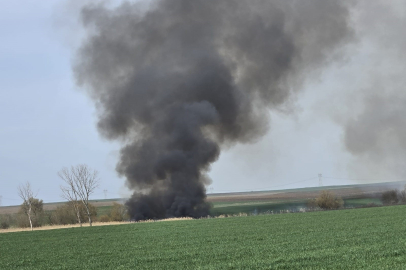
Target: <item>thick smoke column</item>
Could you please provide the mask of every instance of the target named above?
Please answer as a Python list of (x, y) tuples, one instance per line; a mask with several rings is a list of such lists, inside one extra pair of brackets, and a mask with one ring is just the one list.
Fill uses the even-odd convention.
[(117, 166), (118, 173), (126, 178), (128, 187), (135, 191), (127, 203), (132, 218), (137, 220), (181, 216), (197, 217), (207, 215), (209, 208), (205, 200), (205, 185), (210, 182), (206, 174), (211, 165), (219, 156), (221, 146), (241, 142), (250, 142), (267, 132), (268, 109), (280, 109), (291, 97), (308, 73), (312, 73), (337, 57), (339, 50), (351, 37), (351, 30), (348, 25), (349, 10), (342, 1), (331, 0), (269, 1), (237, 0), (159, 0), (141, 4), (125, 3), (112, 10), (99, 5), (86, 6), (82, 11), (82, 19), (88, 30), (88, 35), (79, 51), (74, 70), (79, 84), (87, 89), (96, 104), (99, 114), (98, 130), (108, 139), (119, 140), (123, 143), (120, 160)]

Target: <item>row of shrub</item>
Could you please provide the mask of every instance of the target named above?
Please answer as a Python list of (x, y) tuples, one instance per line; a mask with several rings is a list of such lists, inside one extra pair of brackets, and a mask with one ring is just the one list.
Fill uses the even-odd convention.
[[(314, 199), (308, 201), (308, 208), (312, 209), (319, 208), (325, 210), (330, 210), (342, 208), (344, 206), (344, 202), (342, 198), (335, 196), (332, 192), (328, 191), (322, 191), (318, 197)], [(389, 190), (382, 193), (381, 197), (381, 201), (383, 205), (387, 205), (404, 204), (406, 203), (406, 187), (402, 190)], [(367, 206), (378, 206), (373, 204)]]
[(402, 204), (406, 203), (406, 189), (402, 190), (390, 190), (382, 193), (381, 199), (382, 203), (382, 204), (387, 205)]
[(314, 199), (310, 200), (309, 200), (307, 205), (309, 209), (319, 208), (325, 210), (329, 210), (338, 209), (342, 207), (343, 207), (344, 203), (343, 199), (340, 197), (335, 196), (332, 192), (328, 191), (322, 191), (318, 197)]
[[(50, 211), (43, 211), (43, 201), (39, 200), (33, 205), (32, 218), (33, 227), (39, 227), (47, 225), (59, 225), (78, 224), (78, 217), (71, 203), (66, 203), (59, 206), (54, 210)], [(113, 203), (113, 205), (109, 210), (107, 214), (97, 217), (97, 208), (93, 205), (89, 204), (90, 211), (92, 220), (101, 222), (118, 221), (124, 221), (129, 219), (126, 208), (123, 204)], [(29, 220), (26, 213), (26, 209), (24, 209), (24, 205), (22, 205), (18, 213), (14, 214), (6, 214), (0, 215), (0, 229), (6, 229), (13, 227), (25, 228), (30, 227)], [(81, 204), (79, 204), (79, 214), (81, 222), (85, 223), (88, 221), (85, 207)]]
[(113, 205), (108, 213), (108, 214), (100, 216), (99, 219), (100, 222), (122, 221), (125, 221), (130, 219), (126, 208), (125, 205), (117, 203), (113, 203)]

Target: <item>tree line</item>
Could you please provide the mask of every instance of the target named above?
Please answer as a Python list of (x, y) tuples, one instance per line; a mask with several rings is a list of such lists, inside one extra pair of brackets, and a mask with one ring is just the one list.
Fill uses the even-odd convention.
[[(14, 216), (10, 215), (4, 215), (0, 221), (0, 228), (6, 229), (13, 223), (19, 227), (29, 227), (32, 231), (34, 227), (38, 227), (44, 224), (73, 224), (78, 223), (82, 228), (82, 223), (86, 221), (91, 226), (97, 215), (97, 208), (89, 202), (90, 197), (99, 186), (100, 182), (98, 175), (98, 171), (91, 168), (85, 164), (80, 164), (69, 168), (64, 167), (57, 173), (63, 182), (60, 188), (62, 192), (61, 197), (66, 200), (66, 203), (58, 207), (53, 211), (45, 212), (43, 206), (43, 201), (37, 198), (37, 194), (34, 194), (33, 188), (29, 182), (18, 186), (18, 194), (23, 202), (20, 206), (18, 214)], [(102, 216), (100, 221), (122, 221), (126, 219), (126, 209), (123, 204), (114, 203), (110, 210), (106, 215)]]

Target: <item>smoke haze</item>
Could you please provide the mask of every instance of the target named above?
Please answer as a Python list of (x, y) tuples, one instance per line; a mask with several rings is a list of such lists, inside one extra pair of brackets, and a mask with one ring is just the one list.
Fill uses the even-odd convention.
[(121, 141), (122, 147), (116, 171), (127, 180), (127, 186), (135, 192), (127, 203), (132, 218), (136, 220), (183, 216), (200, 217), (208, 214), (209, 206), (206, 202), (206, 187), (211, 181), (207, 175), (211, 164), (217, 160), (221, 149), (237, 143), (253, 143), (268, 131), (268, 110), (289, 111), (302, 84), (310, 74), (317, 74), (323, 67), (339, 59), (345, 45), (353, 39), (349, 6), (342, 1), (315, 0), (309, 1), (256, 1), (236, 0), (218, 1), (196, 0), (158, 0), (141, 4), (126, 2), (116, 8), (110, 9), (101, 5), (88, 5), (82, 9), (82, 22), (88, 31), (75, 60), (74, 71), (78, 84), (85, 88), (94, 101), (98, 110), (98, 129), (105, 138)]
[(340, 94), (343, 98), (344, 109), (338, 112), (341, 116), (340, 124), (343, 129), (343, 143), (346, 149), (354, 159), (350, 166), (353, 175), (378, 179), (386, 179), (386, 181), (400, 180), (406, 176), (406, 169), (404, 165), (406, 161), (406, 93), (405, 89), (406, 81), (406, 56), (405, 52), (406, 44), (406, 37), (403, 29), (406, 22), (406, 1), (358, 1), (355, 16), (357, 36), (361, 37), (358, 47), (366, 56), (356, 73), (359, 78), (350, 80), (346, 86), (347, 90)]

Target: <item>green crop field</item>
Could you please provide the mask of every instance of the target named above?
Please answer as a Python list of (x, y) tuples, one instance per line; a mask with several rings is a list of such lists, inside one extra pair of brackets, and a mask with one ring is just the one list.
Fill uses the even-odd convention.
[[(271, 212), (276, 213), (287, 210), (295, 212), (299, 211), (301, 209), (307, 208), (307, 200), (293, 200), (289, 200), (247, 201), (218, 202), (213, 203), (210, 215), (214, 216), (225, 215), (231, 215), (241, 213), (245, 213), (249, 214), (258, 213), (258, 214)], [(359, 207), (366, 206), (369, 204), (381, 205), (382, 204), (379, 198), (352, 198), (350, 199), (344, 199), (344, 206), (349, 208), (354, 207)]]
[(319, 212), (254, 216), (225, 218), (144, 223), (112, 226), (79, 228), (0, 234), (0, 269), (163, 269), (390, 269), (405, 269), (406, 261), (406, 206), (385, 207)]
[(210, 215), (214, 216), (225, 215), (231, 215), (240, 213), (244, 213), (251, 214), (256, 213), (260, 214), (261, 213), (278, 212), (286, 210), (290, 210), (297, 211), (301, 208), (306, 207), (306, 200), (288, 200), (284, 201), (241, 201), (229, 202), (213, 203), (212, 208), (210, 211)]

